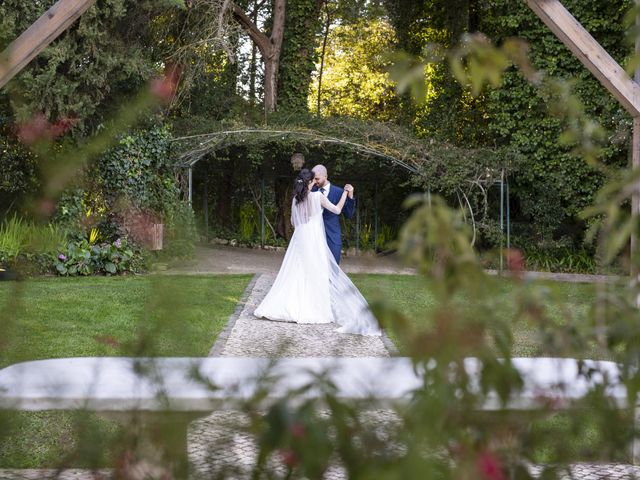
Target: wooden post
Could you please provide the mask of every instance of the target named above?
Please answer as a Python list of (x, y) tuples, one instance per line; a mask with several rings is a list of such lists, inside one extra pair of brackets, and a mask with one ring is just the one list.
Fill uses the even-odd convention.
[(190, 206), (192, 206), (193, 186), (193, 167), (189, 165), (188, 170), (188, 202)]
[(622, 104), (632, 117), (640, 117), (640, 85), (633, 81), (625, 71), (567, 10), (559, 0), (524, 0), (532, 10), (593, 74)]
[(265, 246), (265, 203), (264, 199), (265, 195), (265, 188), (264, 171), (261, 180), (261, 247), (264, 248)]
[(89, 8), (94, 4), (96, 0), (59, 0), (0, 54), (0, 89), (18, 73), (36, 56), (63, 32)]
[[(637, 227), (632, 231), (630, 249), (631, 280), (635, 287), (638, 288), (640, 277), (640, 269), (637, 263), (639, 261), (638, 250), (638, 233)], [(640, 169), (640, 117), (636, 116), (633, 120), (632, 155), (632, 172), (635, 173)], [(632, 209), (631, 213), (637, 222), (640, 217), (640, 180), (636, 179), (632, 195)], [(640, 55), (640, 34), (636, 33), (635, 46), (635, 51), (636, 55)], [(636, 84), (640, 84), (640, 69), (636, 69), (634, 79)], [(636, 27), (640, 27), (640, 14), (636, 18)], [(640, 294), (636, 298), (636, 306), (640, 308)], [(640, 7), (640, 0), (636, 0), (636, 7)]]
[(504, 197), (505, 199), (504, 190), (504, 170), (502, 170), (500, 180), (500, 228), (501, 232), (500, 241), (500, 246), (499, 251), (500, 255), (499, 268), (501, 274), (504, 268)]
[(204, 233), (205, 241), (208, 245), (209, 239), (209, 221), (208, 190), (208, 171), (205, 171), (204, 176), (204, 184), (203, 199), (204, 221), (205, 232)]
[[(637, 172), (640, 167), (640, 118), (636, 116), (633, 120), (632, 157), (632, 172)], [(633, 257), (637, 251), (638, 245), (638, 235), (635, 228), (631, 236), (630, 254), (631, 256), (631, 270), (632, 280), (637, 282), (638, 278), (636, 278), (639, 273), (638, 265), (636, 265), (637, 259)], [(640, 213), (640, 185), (636, 179), (636, 184), (633, 190), (632, 197), (632, 216), (639, 217)]]
[(375, 194), (374, 201), (374, 252), (377, 253), (378, 249), (377, 245), (378, 231), (378, 207), (379, 203), (378, 198), (378, 182), (376, 179), (375, 185), (374, 196)]

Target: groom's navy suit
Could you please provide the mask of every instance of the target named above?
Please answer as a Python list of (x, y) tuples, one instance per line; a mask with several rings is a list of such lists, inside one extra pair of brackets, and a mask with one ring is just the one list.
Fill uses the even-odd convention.
[[(341, 229), (339, 216), (325, 209), (323, 212), (323, 218), (325, 229), (327, 243), (337, 263), (340, 263), (342, 241), (341, 243)], [(330, 183), (327, 199), (335, 205), (339, 202), (344, 190)], [(346, 218), (351, 219), (355, 212), (355, 200), (347, 197), (344, 205), (342, 211)], [(314, 187), (313, 191), (320, 191), (318, 187)]]

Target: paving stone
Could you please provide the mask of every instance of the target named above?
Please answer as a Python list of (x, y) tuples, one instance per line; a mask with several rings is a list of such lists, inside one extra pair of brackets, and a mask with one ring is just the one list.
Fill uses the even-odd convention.
[(13, 469), (0, 470), (0, 480), (43, 480), (47, 479), (66, 480), (105, 480), (111, 478), (112, 474), (111, 470), (106, 469), (93, 472), (85, 469), (72, 469), (60, 471), (52, 469), (29, 469), (25, 470)]
[[(566, 474), (562, 476), (563, 480), (602, 480), (606, 479), (615, 480), (631, 480), (640, 479), (640, 467), (626, 464), (602, 463), (579, 463), (570, 466), (570, 474)], [(530, 473), (537, 478), (541, 475), (545, 467), (542, 465), (531, 465), (529, 468)]]
[[(257, 441), (249, 431), (249, 418), (240, 412), (217, 412), (193, 423), (189, 429), (189, 455), (192, 466), (194, 478), (223, 478), (246, 479), (251, 478), (252, 468), (256, 464), (258, 452)], [(361, 411), (361, 422), (376, 428), (376, 435), (381, 439), (389, 436), (387, 429), (397, 428), (401, 421), (395, 412), (386, 410)], [(288, 472), (280, 455), (271, 455), (267, 462), (266, 470), (275, 478), (284, 478)], [(334, 461), (322, 477), (327, 480), (341, 480), (347, 478), (346, 472), (338, 461)], [(321, 411), (319, 415), (328, 416), (329, 411)], [(403, 452), (398, 451), (399, 456)]]

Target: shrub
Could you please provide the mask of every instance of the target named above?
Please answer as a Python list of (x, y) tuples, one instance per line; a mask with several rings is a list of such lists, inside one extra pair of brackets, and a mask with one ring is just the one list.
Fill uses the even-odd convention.
[(258, 229), (258, 213), (255, 207), (249, 202), (245, 202), (241, 207), (239, 213), (240, 222), (239, 229), (240, 240), (244, 242), (250, 242), (253, 240)]
[(0, 128), (0, 206), (0, 215), (7, 215), (10, 211), (21, 208), (27, 194), (32, 193), (39, 188), (39, 181), (37, 173), (37, 157), (19, 142), (15, 138), (7, 129)]
[(54, 265), (57, 273), (66, 276), (101, 274), (112, 275), (139, 272), (143, 267), (143, 259), (140, 253), (131, 248), (125, 239), (119, 239), (111, 243), (92, 244), (84, 238), (83, 240), (70, 242), (64, 250), (57, 255)]
[(0, 263), (19, 270), (25, 273), (44, 273), (50, 269), (54, 254), (59, 246), (65, 243), (66, 236), (62, 229), (52, 224), (40, 225), (14, 215), (14, 216), (0, 224)]
[(383, 224), (375, 239), (376, 249), (378, 250), (382, 250), (388, 247), (395, 237), (394, 232), (392, 227), (386, 224)]
[(528, 269), (535, 270), (565, 273), (580, 273), (593, 274), (598, 271), (598, 265), (593, 253), (585, 248), (577, 249), (566, 247), (560, 247), (553, 249), (543, 249), (529, 248), (525, 249), (525, 257)]
[(360, 248), (363, 250), (367, 250), (371, 248), (372, 228), (372, 224), (363, 224), (360, 233)]
[(170, 205), (165, 215), (165, 232), (163, 250), (163, 256), (175, 258), (189, 258), (193, 256), (195, 252), (195, 243), (197, 238), (197, 234), (194, 213), (188, 202), (178, 201)]

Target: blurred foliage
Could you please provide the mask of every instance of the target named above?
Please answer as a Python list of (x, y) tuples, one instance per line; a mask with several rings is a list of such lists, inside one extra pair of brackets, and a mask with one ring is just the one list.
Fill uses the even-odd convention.
[[(523, 6), (501, 0), (484, 3), (456, 0), (454, 9), (434, 0), (420, 4), (428, 13), (403, 0), (394, 15), (399, 42), (410, 44), (415, 19), (435, 21), (426, 31), (442, 36), (451, 62), (417, 70), (438, 80), (433, 100), (453, 106), (448, 110), (407, 106), (405, 112), (425, 113), (414, 120), (417, 130), (432, 131), (438, 140), (418, 142), (399, 127), (365, 122), (329, 121), (320, 129), (292, 127), (279, 131), (275, 122), (257, 132), (235, 127), (239, 134), (209, 130), (184, 148), (191, 158), (212, 154), (229, 159), (234, 149), (252, 169), (240, 173), (260, 175), (266, 158), (290, 177), (290, 154), (329, 143), (336, 152), (352, 152), (333, 165), (336, 175), (352, 171), (363, 152), (383, 166), (407, 164), (423, 174), (411, 177), (420, 188), (432, 187), (446, 195), (413, 195), (405, 202), (408, 218), (399, 232), (398, 251), (433, 288), (435, 304), (419, 323), (382, 301), (373, 307), (382, 324), (393, 329), (423, 382), (405, 405), (387, 406), (388, 423), (381, 426), (374, 402), (346, 402), (324, 377), (275, 401), (269, 394), (269, 379), (254, 397), (236, 406), (246, 419), (232, 428), (253, 436), (258, 449), (257, 464), (249, 466), (253, 478), (319, 478), (339, 463), (351, 478), (532, 478), (531, 464), (542, 463), (542, 478), (563, 478), (568, 464), (579, 459), (625, 461), (624, 453), (637, 434), (632, 408), (621, 409), (608, 398), (606, 385), (617, 380), (587, 368), (580, 358), (594, 346), (620, 366), (629, 399), (634, 402), (640, 387), (640, 331), (637, 327), (639, 284), (624, 280), (618, 285), (598, 285), (589, 325), (579, 329), (569, 311), (561, 324), (550, 319), (545, 295), (519, 278), (525, 258), (514, 254), (510, 260), (518, 301), (512, 317), (529, 320), (544, 341), (541, 355), (575, 358), (580, 379), (603, 378), (605, 387), (592, 387), (584, 397), (566, 405), (558, 404), (562, 389), (540, 392), (540, 409), (514, 413), (508, 406), (508, 400), (519, 393), (524, 385), (511, 357), (513, 342), (512, 318), (495, 315), (498, 296), (471, 244), (472, 232), (462, 210), (448, 205), (469, 181), (480, 190), (476, 202), (482, 206), (483, 192), (504, 167), (519, 175), (515, 191), (549, 214), (560, 212), (572, 219), (592, 198), (603, 177), (577, 155), (606, 166), (621, 164), (619, 147), (606, 148), (594, 117), (609, 114), (608, 121), (629, 120), (584, 79), (575, 87), (537, 74), (566, 59), (575, 68), (574, 77), (583, 75), (567, 56), (548, 54), (561, 48)], [(38, 157), (48, 159), (43, 174), (44, 205), (121, 136), (156, 101), (147, 91), (114, 115), (114, 122), (79, 147), (53, 143), (56, 123), (38, 120), (33, 128), (45, 136), (33, 144)], [(75, 454), (59, 462), (64, 468), (80, 457), (100, 462), (101, 452), (114, 451), (117, 478), (131, 478), (142, 470), (149, 476), (168, 478), (171, 466), (163, 454), (174, 452), (184, 433), (167, 421), (152, 437), (161, 447), (150, 448), (149, 437), (141, 435), (135, 416), (109, 448), (94, 438), (105, 438), (88, 422), (81, 422)], [(179, 315), (192, 300), (190, 291), (177, 292), (169, 277), (151, 277), (155, 294), (145, 302), (136, 337), (120, 345), (120, 355), (147, 357), (163, 351), (165, 341), (184, 352), (183, 336), (194, 326)], [(583, 214), (590, 219), (606, 263), (620, 255), (637, 268), (637, 253), (625, 253), (631, 235), (638, 232), (637, 218), (628, 216), (627, 207), (639, 175), (626, 173), (602, 189), (593, 208)], [(137, 140), (125, 135), (106, 188), (105, 204), (123, 191), (130, 197), (141, 196), (141, 206), (153, 206), (158, 192), (144, 169), (160, 159), (149, 157)], [(12, 282), (0, 325), (0, 349), (20, 338), (19, 311), (24, 282)], [(614, 45), (623, 28), (617, 23), (623, 12), (620, 4), (591, 1), (570, 3), (582, 15), (592, 8), (605, 20), (587, 25), (595, 30), (600, 26)], [(518, 43), (488, 41), (512, 28), (530, 40), (531, 71)], [(83, 193), (69, 201), (69, 211), (92, 212), (100, 202)], [(188, 225), (193, 219), (191, 208), (179, 202), (164, 214)], [(460, 49), (452, 49), (463, 30), (486, 26), (488, 37), (465, 37)], [(11, 414), (0, 410), (0, 440), (5, 441)], [(484, 123), (506, 112), (500, 136)], [(151, 362), (141, 361), (136, 366), (160, 384)], [(83, 245), (73, 252), (73, 265), (88, 264)], [(426, 55), (404, 65), (412, 69), (434, 57)], [(211, 449), (218, 458), (232, 449), (230, 444)], [(488, 16), (482, 6), (500, 9), (504, 15)], [(476, 378), (466, 370), (470, 358), (478, 368)], [(480, 411), (489, 399), (496, 402), (493, 412)], [(513, 96), (514, 102), (496, 102), (500, 95)], [(235, 463), (220, 478), (243, 467)], [(522, 216), (532, 214), (521, 199)], [(150, 181), (136, 186), (136, 174)], [(409, 59), (421, 53), (407, 48)], [(26, 344), (19, 358), (29, 358)], [(495, 145), (510, 147), (502, 150), (486, 149)], [(311, 388), (320, 394), (315, 398), (308, 395)], [(562, 151), (556, 144), (561, 140), (567, 143)], [(548, 200), (563, 198), (561, 206)], [(589, 105), (575, 91), (592, 100)], [(536, 64), (544, 57), (548, 65)]]

